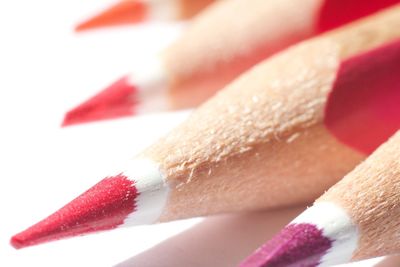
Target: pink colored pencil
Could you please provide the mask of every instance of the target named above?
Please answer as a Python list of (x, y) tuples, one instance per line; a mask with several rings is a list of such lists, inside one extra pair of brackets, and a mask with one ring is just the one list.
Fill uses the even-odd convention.
[(281, 231), (277, 236), (257, 250), (254, 254), (242, 263), (240, 267), (316, 266), (315, 267), (330, 266), (347, 262), (381, 256), (400, 253), (400, 244), (398, 239), (400, 211), (399, 207), (400, 202), (400, 131), (367, 159), (315, 202), (313, 206), (305, 211)]

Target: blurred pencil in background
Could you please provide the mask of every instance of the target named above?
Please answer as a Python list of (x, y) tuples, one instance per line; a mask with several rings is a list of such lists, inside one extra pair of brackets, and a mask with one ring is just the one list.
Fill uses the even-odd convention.
[(145, 224), (213, 214), (277, 208), (312, 201), (349, 171), (400, 127), (399, 91), (400, 33), (400, 5), (292, 47), (261, 63), (240, 77), (193, 113), (186, 122), (128, 162), (127, 167), (108, 176), (86, 192), (52, 215), (14, 237), (12, 242), (17, 248), (91, 232), (138, 224)]
[(127, 25), (141, 23), (147, 21), (163, 21), (184, 20), (189, 19), (216, 0), (120, 0), (119, 2), (76, 26), (75, 30), (79, 32), (87, 30), (113, 26)]
[(361, 2), (357, 0), (308, 0), (304, 1), (282, 0), (228, 0), (216, 2), (198, 16), (194, 20), (181, 37), (158, 57), (152, 58), (142, 63), (140, 67), (122, 78), (93, 97), (66, 113), (63, 126), (80, 123), (159, 111), (192, 107), (198, 105), (241, 73), (261, 60), (290, 45), (379, 10), (400, 0), (366, 0)]

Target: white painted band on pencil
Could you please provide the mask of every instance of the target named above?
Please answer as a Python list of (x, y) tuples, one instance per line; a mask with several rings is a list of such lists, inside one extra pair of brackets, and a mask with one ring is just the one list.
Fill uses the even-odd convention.
[(332, 246), (322, 258), (319, 267), (326, 267), (350, 261), (355, 250), (357, 249), (359, 236), (357, 226), (352, 221), (350, 217), (344, 209), (336, 204), (329, 202), (319, 202), (309, 208), (290, 223), (295, 224), (305, 223), (315, 225), (318, 229), (322, 230), (324, 236), (328, 238), (332, 241)]
[(159, 169), (159, 165), (152, 160), (143, 158), (144, 159), (135, 159), (130, 163), (128, 168), (123, 171), (123, 174), (127, 176), (131, 180), (135, 182), (135, 186), (138, 192), (138, 195), (136, 199), (136, 209), (132, 213), (128, 215), (121, 227), (142, 224), (149, 224), (157, 222), (165, 207), (170, 190), (164, 179), (163, 175)]
[(159, 57), (153, 57), (145, 60), (133, 73), (128, 76), (128, 83), (138, 91), (136, 95), (138, 103), (135, 107), (134, 113), (137, 114), (158, 111), (170, 110), (167, 93), (168, 87), (168, 82), (167, 73)]

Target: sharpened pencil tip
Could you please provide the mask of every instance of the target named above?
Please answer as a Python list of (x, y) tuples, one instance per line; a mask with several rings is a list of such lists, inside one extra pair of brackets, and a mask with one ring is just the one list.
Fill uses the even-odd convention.
[(20, 239), (18, 235), (13, 236), (10, 240), (10, 244), (16, 249), (20, 249), (24, 247), (24, 242)]
[(104, 179), (87, 191), (62, 208), (43, 220), (12, 237), (10, 242), (13, 247), (17, 249), (42, 243), (89, 233), (111, 229), (115, 228), (123, 224), (125, 219), (132, 213), (136, 211), (136, 200), (139, 194), (133, 181), (129, 179), (123, 174), (109, 177)]
[(290, 224), (283, 229), (278, 235), (258, 249), (239, 266), (244, 267), (271, 267), (294, 266), (318, 266), (321, 259), (332, 246), (332, 241), (323, 235), (322, 231), (314, 225), (305, 223), (299, 224)]
[(105, 27), (122, 25), (139, 23), (144, 21), (146, 19), (147, 9), (146, 3), (142, 1), (132, 0), (124, 0), (105, 10), (91, 18), (79, 24), (75, 27), (75, 31), (79, 32), (92, 29)]
[(120, 79), (99, 93), (73, 109), (67, 112), (62, 123), (62, 127), (78, 124), (116, 118), (133, 115), (134, 113), (134, 108), (137, 103), (135, 96), (137, 91), (135, 87), (129, 83), (127, 75)]

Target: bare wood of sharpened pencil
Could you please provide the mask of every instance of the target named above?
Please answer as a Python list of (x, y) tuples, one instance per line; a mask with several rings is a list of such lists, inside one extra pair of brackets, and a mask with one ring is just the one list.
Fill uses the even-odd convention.
[(396, 7), (296, 46), (260, 64), (238, 79), (215, 97), (197, 110), (189, 120), (159, 142), (145, 151), (143, 155), (161, 164), (161, 168), (171, 188), (171, 193), (161, 220), (166, 220), (187, 217), (194, 215), (211, 214), (221, 211), (267, 208), (312, 200), (359, 162), (364, 156), (341, 144), (328, 133), (322, 123), (324, 105), (336, 74), (338, 64), (344, 59), (400, 37), (400, 5)]
[[(292, 0), (269, 1), (255, 0), (249, 5), (247, 1), (230, 0), (217, 2), (196, 17), (182, 36), (162, 53), (162, 61), (169, 80), (170, 94), (170, 100), (176, 108), (186, 105), (194, 105), (186, 102), (197, 101), (193, 94), (198, 94), (200, 99), (206, 99), (203, 94), (210, 94), (221, 88), (242, 72), (269, 55), (288, 45), (312, 36), (314, 32), (313, 25), (323, 1), (319, 0), (312, 0), (302, 1), (303, 8), (300, 12), (298, 5), (294, 4)], [(279, 27), (284, 20), (291, 22), (289, 27)], [(215, 78), (215, 70), (218, 70), (218, 76)], [(268, 30), (265, 30), (265, 25), (268, 25)], [(227, 28), (226, 20), (230, 23)]]
[(253, 252), (253, 254), (244, 260), (240, 266), (245, 267), (276, 266), (331, 266), (348, 262), (354, 260), (358, 260), (393, 254), (400, 252), (400, 244), (398, 240), (400, 209), (400, 129), (389, 140), (378, 148), (363, 162), (330, 189), (315, 202), (313, 206), (307, 209), (290, 223), (276, 236)]
[(357, 249), (352, 256), (354, 260), (391, 254), (399, 253), (400, 249), (399, 237), (400, 225), (400, 138), (400, 130), (387, 143), (383, 145), (364, 162), (331, 189), (324, 194), (317, 202), (333, 202), (340, 205), (348, 212), (354, 223), (358, 226), (360, 239), (359, 240)]
[(180, 8), (180, 18), (184, 19), (188, 19), (193, 17), (194, 16), (200, 11), (205, 8), (212, 3), (216, 1), (214, 0), (200, 0), (202, 1), (195, 0), (197, 1), (189, 0), (178, 0)]

